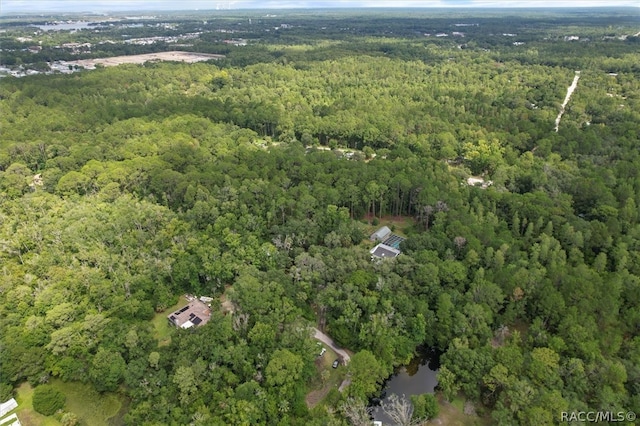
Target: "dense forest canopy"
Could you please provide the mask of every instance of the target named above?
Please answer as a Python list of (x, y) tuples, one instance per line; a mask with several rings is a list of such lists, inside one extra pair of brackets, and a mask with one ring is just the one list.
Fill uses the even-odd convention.
[[(144, 45), (98, 42), (124, 34), (132, 38), (200, 33), (185, 49), (227, 55), (223, 60), (196, 64), (154, 63), (0, 80), (0, 344), (0, 400), (5, 401), (25, 381), (34, 387), (49, 382), (83, 382), (104, 395), (115, 392), (126, 401), (119, 421), (133, 425), (360, 424), (359, 411), (397, 366), (408, 364), (421, 346), (442, 351), (437, 393), (441, 401), (463, 397), (474, 403), (482, 424), (556, 424), (564, 411), (640, 412), (640, 56), (637, 11), (560, 11), (556, 13), (468, 12), (409, 13), (295, 12), (271, 18), (252, 12), (166, 17), (167, 27), (144, 21), (137, 27), (34, 34), (26, 18), (10, 18), (0, 38), (6, 67), (54, 61), (175, 49), (164, 42)], [(317, 406), (304, 400), (315, 384), (329, 380), (317, 363), (316, 325), (354, 355), (338, 373), (352, 382), (342, 393), (332, 389)], [(184, 293), (214, 297), (211, 320), (205, 326), (159, 336), (159, 325)], [(401, 256), (372, 263), (368, 233), (391, 219), (403, 219)], [(556, 132), (553, 124), (577, 70), (580, 77)], [(54, 46), (74, 41), (98, 45), (91, 53), (69, 52)], [(67, 409), (56, 418), (69, 424), (76, 416)], [(230, 37), (247, 39), (247, 46), (223, 42)], [(471, 175), (491, 185), (467, 185)], [(41, 49), (25, 50), (40, 40)]]

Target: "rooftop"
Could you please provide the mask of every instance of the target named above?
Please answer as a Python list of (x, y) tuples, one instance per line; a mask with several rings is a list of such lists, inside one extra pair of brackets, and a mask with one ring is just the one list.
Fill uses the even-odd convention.
[(400, 246), (400, 245), (404, 240), (405, 242), (405, 238), (402, 237), (395, 234), (391, 234), (389, 237), (384, 240), (383, 239), (383, 244), (387, 246), (390, 246), (394, 248), (399, 250)]
[(391, 235), (391, 231), (387, 226), (383, 226), (370, 236), (370, 240), (372, 241), (379, 240), (384, 240), (390, 233)]
[[(12, 398), (2, 403), (0, 403), (0, 417), (2, 417), (13, 410), (18, 407), (18, 405), (15, 399), (13, 398)], [(0, 423), (4, 423), (4, 419), (3, 421)]]
[(211, 316), (211, 309), (206, 304), (199, 300), (194, 299), (187, 305), (169, 315), (168, 318), (169, 322), (176, 327), (185, 329), (206, 324), (209, 320)]
[(393, 258), (398, 256), (401, 252), (397, 249), (382, 243), (375, 246), (370, 252), (372, 256), (380, 258)]

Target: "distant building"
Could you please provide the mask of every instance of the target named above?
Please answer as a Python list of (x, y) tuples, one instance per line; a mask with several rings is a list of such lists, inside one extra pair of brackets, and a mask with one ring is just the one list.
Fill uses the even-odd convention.
[(469, 177), (467, 180), (467, 184), (470, 186), (481, 187), (482, 189), (486, 189), (494, 183), (490, 180), (486, 181), (484, 179), (477, 177)]
[(211, 314), (211, 309), (206, 304), (199, 300), (194, 299), (187, 305), (169, 315), (168, 316), (169, 323), (175, 327), (185, 329), (206, 324), (210, 320)]
[(247, 41), (243, 39), (227, 39), (223, 41), (223, 43), (232, 45), (237, 46), (245, 46), (247, 45)]
[(370, 252), (372, 256), (372, 261), (375, 258), (381, 259), (388, 258), (395, 258), (401, 253), (400, 250), (382, 243), (380, 243), (373, 248)]
[(382, 226), (384, 227), (379, 228), (375, 233), (371, 234), (370, 239), (372, 241), (382, 241), (386, 239), (387, 237), (391, 235), (391, 229), (386, 226)]

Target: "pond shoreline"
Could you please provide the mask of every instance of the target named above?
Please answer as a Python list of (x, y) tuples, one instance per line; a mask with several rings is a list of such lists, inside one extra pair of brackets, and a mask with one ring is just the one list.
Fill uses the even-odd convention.
[(380, 402), (388, 402), (391, 395), (395, 394), (400, 397), (404, 396), (408, 399), (413, 395), (417, 395), (427, 393), (434, 393), (437, 382), (437, 372), (440, 366), (440, 357), (442, 353), (434, 348), (420, 347), (417, 350), (417, 354), (408, 365), (397, 367), (392, 375), (384, 381), (381, 387), (380, 392), (377, 396), (369, 400), (369, 407), (373, 409), (372, 414), (374, 420), (381, 421), (385, 424), (389, 424), (390, 421), (380, 407)]

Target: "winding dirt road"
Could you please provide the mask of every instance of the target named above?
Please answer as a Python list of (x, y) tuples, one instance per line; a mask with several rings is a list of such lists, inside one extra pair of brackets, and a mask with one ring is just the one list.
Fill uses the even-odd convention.
[(343, 349), (336, 345), (334, 341), (327, 335), (316, 328), (313, 328), (314, 334), (314, 338), (320, 341), (330, 347), (334, 351), (342, 357), (344, 365), (345, 365), (350, 361), (350, 357), (348, 353)]

